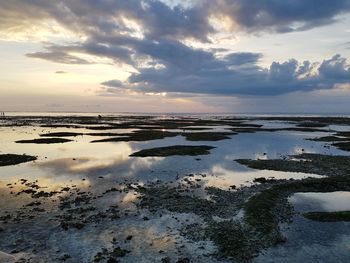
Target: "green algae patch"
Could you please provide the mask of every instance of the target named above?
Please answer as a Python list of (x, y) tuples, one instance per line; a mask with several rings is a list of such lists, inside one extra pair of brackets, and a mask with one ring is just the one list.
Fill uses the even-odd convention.
[(315, 221), (326, 222), (333, 222), (346, 221), (350, 221), (350, 211), (338, 211), (336, 212), (312, 212), (304, 213), (303, 216), (308, 219)]
[(16, 165), (17, 164), (33, 161), (37, 159), (37, 157), (28, 155), (9, 154), (1, 154), (0, 157), (0, 166)]
[(130, 155), (130, 156), (135, 157), (146, 157), (150, 156), (163, 157), (177, 155), (186, 155), (193, 156), (202, 155), (206, 155), (210, 154), (210, 150), (216, 147), (202, 145), (198, 146), (180, 145), (176, 145), (174, 146), (160, 147), (141, 150)]
[(237, 134), (237, 133), (218, 132), (195, 132), (193, 133), (182, 133), (182, 137), (183, 136), (189, 141), (216, 141), (228, 139), (232, 138), (230, 136)]
[(41, 138), (40, 139), (24, 140), (20, 140), (15, 142), (18, 143), (23, 143), (30, 144), (28, 143), (39, 144), (47, 144), (64, 143), (69, 142), (73, 141), (73, 140), (62, 138)]

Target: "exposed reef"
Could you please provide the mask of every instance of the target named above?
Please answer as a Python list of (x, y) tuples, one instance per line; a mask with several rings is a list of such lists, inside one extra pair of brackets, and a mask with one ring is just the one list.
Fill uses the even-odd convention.
[(40, 139), (24, 140), (19, 140), (15, 142), (18, 143), (22, 143), (31, 144), (29, 143), (38, 144), (47, 144), (64, 143), (69, 142), (73, 141), (73, 140), (62, 138), (38, 138)]
[(177, 155), (187, 155), (191, 156), (204, 155), (210, 154), (210, 150), (216, 147), (207, 146), (203, 145), (199, 146), (179, 145), (174, 145), (176, 146), (161, 147), (146, 149), (136, 152), (130, 155), (130, 156), (135, 157), (145, 157), (152, 156), (163, 157)]
[(23, 154), (24, 155), (12, 154), (1, 154), (0, 157), (0, 166), (16, 165), (17, 164), (33, 161), (37, 159), (37, 157)]

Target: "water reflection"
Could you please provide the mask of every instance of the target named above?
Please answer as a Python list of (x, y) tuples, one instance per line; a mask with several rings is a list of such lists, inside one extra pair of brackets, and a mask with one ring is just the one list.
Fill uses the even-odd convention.
[(350, 211), (350, 192), (338, 191), (337, 192), (323, 193), (297, 193), (290, 197), (290, 202), (299, 210), (304, 212), (307, 211), (323, 211), (327, 212), (340, 211)]
[[(250, 170), (247, 174), (247, 168), (236, 164), (233, 160), (237, 158), (269, 159), (282, 157), (291, 154), (298, 154), (304, 152), (332, 154), (344, 154), (344, 152), (333, 147), (325, 148), (323, 143), (304, 140), (306, 138), (319, 135), (297, 132), (271, 132), (245, 133), (232, 136), (232, 139), (214, 142), (206, 142), (204, 144), (216, 147), (212, 150), (210, 155), (197, 157), (175, 156), (164, 158), (130, 158), (130, 154), (141, 149), (179, 144), (184, 145), (203, 145), (204, 142), (192, 142), (186, 141), (184, 137), (180, 136), (151, 141), (143, 142), (91, 143), (90, 140), (104, 137), (80, 136), (74, 138), (74, 142), (63, 144), (40, 145), (34, 144), (15, 144), (14, 140), (36, 138), (43, 130), (24, 127), (20, 127), (15, 129), (3, 127), (0, 141), (2, 151), (8, 153), (25, 153), (39, 156), (38, 160), (33, 163), (28, 163), (15, 166), (0, 168), (1, 180), (7, 180), (18, 179), (23, 177), (32, 179), (51, 178), (55, 182), (74, 179), (85, 176), (94, 184), (100, 176), (107, 177), (111, 180), (122, 180), (126, 178), (131, 178), (145, 182), (157, 180), (170, 181), (190, 173), (204, 173), (213, 174), (219, 180), (228, 180), (231, 176), (230, 183), (237, 185), (244, 184), (253, 178), (264, 176), (280, 178), (288, 178), (292, 177), (298, 179), (307, 175), (290, 174), (279, 172), (266, 172)], [(60, 131), (69, 131), (61, 128)]]
[[(1, 127), (0, 148), (3, 153), (25, 153), (39, 156), (37, 161), (14, 166), (0, 167), (0, 206), (3, 211), (30, 211), (29, 216), (35, 216), (34, 220), (19, 224), (8, 233), (9, 241), (0, 245), (9, 250), (18, 237), (18, 233), (25, 238), (34, 242), (32, 246), (42, 248), (46, 255), (55, 254), (57, 250), (68, 251), (73, 258), (83, 258), (86, 263), (90, 261), (97, 248), (110, 246), (114, 237), (126, 248), (132, 250), (132, 256), (128, 255), (125, 260), (131, 262), (153, 262), (162, 258), (161, 250), (174, 257), (179, 249), (185, 253), (199, 257), (200, 262), (216, 262), (211, 258), (203, 257), (203, 249), (209, 253), (215, 251), (213, 244), (207, 241), (201, 243), (189, 242), (181, 235), (179, 226), (194, 223), (202, 223), (200, 218), (192, 214), (152, 214), (147, 210), (137, 209), (136, 204), (140, 197), (135, 187), (159, 180), (163, 182), (182, 182), (188, 177), (203, 187), (193, 190), (201, 197), (206, 197), (204, 187), (211, 186), (229, 190), (233, 186), (250, 185), (254, 179), (260, 177), (282, 179), (298, 179), (318, 175), (270, 171), (257, 171), (238, 164), (234, 160), (240, 158), (265, 159), (281, 158), (287, 155), (305, 152), (331, 154), (349, 154), (333, 147), (325, 148), (324, 143), (304, 140), (329, 134), (325, 132), (310, 133), (289, 131), (246, 133), (234, 135), (231, 139), (213, 142), (186, 141), (182, 135), (158, 140), (142, 142), (124, 142), (90, 143), (90, 141), (105, 138), (101, 136), (91, 136), (87, 135), (72, 137), (73, 142), (62, 144), (39, 145), (35, 144), (16, 144), (15, 140), (33, 139), (39, 137), (41, 133), (56, 132), (69, 132), (91, 133), (90, 129), (82, 128)], [(106, 221), (102, 224), (85, 226), (84, 231), (70, 229), (66, 232), (60, 229), (57, 222), (48, 218), (50, 213), (61, 215), (56, 208), (66, 201), (71, 201), (71, 209), (76, 209), (75, 203), (76, 197), (88, 202), (86, 206), (93, 205), (96, 211), (91, 212), (94, 216), (105, 212), (112, 206), (117, 206), (120, 218), (116, 221)], [(128, 156), (133, 152), (147, 148), (176, 145), (204, 145), (215, 146), (210, 155), (196, 156), (173, 156), (164, 158), (156, 157), (139, 158)], [(30, 194), (15, 194), (29, 188), (22, 184), (20, 178), (34, 182), (44, 191), (58, 191), (53, 197), (41, 202), (47, 213), (37, 213), (28, 204), (33, 201)], [(335, 197), (329, 196), (318, 197), (300, 194), (292, 197), (305, 202), (311, 199), (326, 210), (332, 207), (341, 208), (339, 204), (348, 209), (349, 193), (339, 194)], [(294, 127), (293, 123), (257, 121), (267, 127), (276, 128)], [(204, 126), (209, 131), (227, 131), (228, 126)], [(107, 132), (129, 132), (133, 130), (114, 129)], [(126, 242), (125, 237), (133, 235), (131, 242)], [(63, 186), (70, 190), (62, 191)], [(84, 215), (83, 220), (90, 215)], [(298, 201), (292, 201), (297, 205)]]

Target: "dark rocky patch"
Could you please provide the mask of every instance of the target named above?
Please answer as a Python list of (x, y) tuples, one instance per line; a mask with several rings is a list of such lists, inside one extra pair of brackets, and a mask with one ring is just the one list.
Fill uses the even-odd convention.
[(342, 132), (337, 132), (337, 135), (340, 136), (346, 137), (350, 138), (350, 131), (340, 131)]
[(259, 177), (258, 178), (254, 178), (253, 182), (264, 184), (265, 183), (274, 182), (277, 180), (272, 178)]
[(305, 127), (298, 127), (278, 128), (268, 128), (260, 127), (262, 128), (257, 127), (257, 128), (252, 127), (250, 128), (245, 128), (235, 127), (230, 129), (234, 132), (241, 133), (246, 133), (265, 132), (278, 132), (282, 131), (301, 132), (329, 132), (329, 130), (321, 129), (317, 128)]
[(338, 211), (336, 212), (312, 212), (304, 213), (303, 216), (308, 219), (316, 221), (325, 222), (333, 222), (346, 221), (350, 221), (350, 211)]
[(107, 132), (96, 132), (92, 133), (85, 133), (85, 135), (94, 136), (99, 136), (104, 137), (102, 136), (111, 137), (123, 136), (127, 136), (130, 134), (128, 133), (123, 133)]
[(120, 247), (116, 247), (110, 251), (106, 249), (102, 249), (102, 251), (97, 253), (94, 257), (93, 262), (100, 262), (104, 260), (105, 260), (110, 263), (119, 262), (117, 259), (118, 258), (126, 256), (126, 255), (131, 252), (129, 251)]
[(41, 139), (25, 140), (20, 140), (15, 142), (18, 143), (25, 143), (42, 144), (48, 144), (63, 143), (70, 142), (73, 140), (61, 138), (39, 138)]
[(3, 166), (14, 165), (26, 162), (33, 161), (37, 159), (37, 157), (23, 154), (24, 155), (12, 154), (0, 154), (0, 166)]
[(152, 148), (139, 151), (132, 154), (129, 156), (136, 157), (143, 157), (154, 156), (163, 157), (177, 155), (191, 155), (189, 156), (205, 155), (210, 154), (210, 150), (216, 147), (207, 146), (203, 145), (199, 146), (179, 145), (176, 145), (174, 146)]
[(293, 158), (303, 159), (307, 158), (308, 160), (299, 161), (289, 160), (260, 160), (256, 161), (250, 160), (237, 160), (255, 169), (268, 169), (282, 171), (307, 172), (330, 176), (323, 178), (308, 178), (297, 181), (288, 181), (276, 184), (269, 188), (264, 190), (250, 198), (244, 205), (245, 213), (244, 219), (247, 224), (255, 229), (255, 238), (259, 236), (259, 241), (255, 245), (261, 249), (286, 241), (279, 231), (279, 222), (286, 220), (290, 218), (292, 209), (288, 203), (287, 197), (297, 192), (319, 192), (350, 191), (350, 157), (344, 156), (332, 156), (313, 154), (302, 154)]
[(228, 137), (237, 134), (237, 133), (216, 132), (195, 132), (193, 133), (182, 133), (182, 137), (183, 136), (189, 141), (217, 141), (226, 139), (230, 139), (232, 137)]
[(300, 155), (290, 156), (295, 159), (288, 159), (284, 160), (280, 159), (268, 160), (258, 160), (240, 159), (234, 160), (239, 163), (247, 166), (251, 168), (262, 170), (271, 170), (293, 172), (297, 172), (310, 173), (329, 176), (343, 175), (345, 172), (350, 173), (350, 157), (346, 156), (335, 156), (316, 154), (305, 153)]
[[(268, 188), (267, 184), (257, 186), (242, 188), (236, 191), (227, 191), (212, 187), (205, 188), (211, 200), (199, 198), (195, 196), (191, 196), (189, 189), (198, 187), (195, 183), (185, 185), (181, 184), (176, 187), (171, 187), (164, 185), (150, 186), (138, 190), (143, 194), (139, 207), (147, 208), (152, 212), (161, 211), (164, 209), (174, 212), (185, 213), (193, 213), (202, 217), (206, 223), (205, 225), (197, 224), (192, 225), (183, 230), (183, 234), (195, 240), (205, 240), (209, 238), (218, 246), (219, 250), (217, 256), (221, 258), (233, 258), (236, 260), (250, 259), (252, 256), (257, 254), (259, 246), (255, 246), (254, 232), (254, 228), (242, 224), (237, 220), (231, 220), (244, 205), (245, 201), (259, 189), (264, 189)], [(227, 220), (221, 221), (217, 221), (212, 218), (217, 217)]]
[(93, 143), (100, 142), (117, 142), (122, 141), (126, 142), (131, 141), (145, 141), (161, 139), (168, 137), (172, 137), (177, 136), (177, 133), (170, 132), (158, 130), (140, 130), (132, 133), (122, 134), (118, 135), (121, 137), (116, 137), (97, 140), (92, 141)]
[(259, 120), (280, 121), (284, 121), (298, 123), (306, 123), (304, 122), (313, 123), (320, 123), (329, 125), (333, 124), (334, 125), (350, 125), (350, 118), (346, 117), (297, 117), (279, 116), (274, 117), (270, 116), (271, 117), (263, 117), (255, 118)]
[(322, 128), (328, 126), (328, 125), (329, 124), (325, 123), (310, 121), (304, 121), (299, 123), (295, 126), (300, 127), (317, 128)]
[(350, 151), (350, 141), (346, 141), (348, 142), (343, 142), (333, 143), (332, 145), (344, 151)]
[(345, 141), (347, 140), (347, 138), (335, 136), (322, 136), (324, 137), (320, 137), (308, 139), (306, 140), (315, 141), (328, 142)]
[(40, 134), (41, 137), (74, 137), (83, 135), (83, 133), (69, 132), (52, 132), (50, 133)]
[[(290, 220), (294, 212), (288, 201), (288, 197), (297, 192), (317, 192), (350, 191), (350, 157), (344, 156), (332, 156), (313, 154), (301, 154), (290, 159), (282, 160), (237, 160), (241, 163), (257, 169), (268, 169), (282, 171), (309, 172), (330, 176), (322, 178), (308, 178), (301, 180), (279, 180), (257, 179), (261, 184), (239, 189), (235, 191), (226, 191), (211, 187), (206, 189), (211, 198), (207, 200), (192, 196), (187, 188), (181, 185), (177, 187), (159, 186), (152, 186), (139, 189), (143, 196), (140, 203), (140, 207), (147, 208), (152, 212), (161, 211), (165, 209), (174, 212), (194, 213), (205, 219), (206, 225), (194, 225), (184, 230), (184, 234), (196, 240), (210, 239), (216, 244), (219, 250), (216, 256), (220, 258), (228, 258), (240, 262), (248, 262), (263, 250), (287, 241), (280, 231), (279, 223)], [(243, 208), (245, 212), (242, 220), (231, 219)], [(213, 220), (214, 216), (225, 220)], [(196, 187), (195, 183), (189, 186)]]

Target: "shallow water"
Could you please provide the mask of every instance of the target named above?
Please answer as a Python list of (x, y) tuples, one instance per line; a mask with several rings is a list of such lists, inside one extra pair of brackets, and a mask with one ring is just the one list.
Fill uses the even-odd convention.
[[(309, 263), (314, 262), (325, 262), (329, 263), (338, 262), (348, 262), (350, 251), (350, 222), (320, 222), (309, 220), (300, 215), (296, 215), (291, 223), (282, 225), (282, 230), (288, 241), (285, 245), (269, 249), (262, 255), (253, 260), (257, 263), (268, 262), (305, 262)], [(338, 191), (339, 192), (319, 193), (296, 193), (288, 199), (298, 213), (313, 212), (323, 212), (346, 211), (350, 210), (350, 192), (346, 192)]]
[[(251, 180), (255, 177), (267, 176), (266, 172), (249, 169), (232, 161), (238, 158), (277, 158), (291, 154), (297, 154), (303, 151), (312, 153), (341, 154), (346, 153), (333, 147), (325, 148), (323, 143), (304, 140), (304, 138), (321, 135), (313, 133), (312, 134), (297, 132), (273, 132), (245, 133), (232, 136), (232, 139), (213, 142), (188, 142), (181, 136), (144, 142), (117, 142), (89, 143), (93, 140), (102, 139), (103, 137), (85, 135), (74, 137), (67, 137), (75, 141), (61, 144), (19, 144), (14, 142), (18, 140), (39, 138), (39, 134), (50, 132), (64, 132), (68, 131), (81, 132), (92, 132), (85, 129), (73, 129), (29, 127), (1, 127), (0, 149), (2, 153), (23, 153), (38, 156), (38, 160), (33, 163), (20, 164), (16, 166), (0, 167), (1, 181), (9, 181), (22, 178), (50, 180), (54, 183), (80, 179), (86, 177), (94, 182), (99, 175), (115, 180), (130, 178), (143, 181), (156, 180), (170, 181), (190, 173), (206, 173), (231, 180), (231, 184), (239, 185)], [(166, 146), (178, 144), (185, 145), (207, 145), (217, 147), (212, 150), (210, 155), (197, 157), (175, 156), (164, 158), (155, 157), (139, 158), (128, 157), (131, 153), (147, 148)], [(306, 175), (278, 172), (271, 172), (271, 176), (278, 178), (294, 178), (298, 179)], [(127, 132), (131, 130), (115, 130), (119, 133)]]
[[(106, 137), (85, 135), (74, 137), (66, 137), (74, 141), (61, 144), (19, 144), (14, 141), (39, 138), (39, 134), (51, 132), (76, 132), (89, 133), (100, 132), (84, 128), (47, 128), (35, 126), (22, 126), (18, 127), (0, 127), (0, 153), (28, 154), (38, 156), (37, 161), (11, 166), (0, 167), (0, 205), (3, 215), (17, 210), (30, 211), (25, 205), (33, 201), (29, 194), (14, 195), (10, 192), (18, 192), (26, 188), (19, 179), (25, 179), (31, 182), (37, 181), (38, 185), (47, 191), (57, 191), (67, 186), (78, 191), (69, 191), (75, 195), (82, 191), (98, 195), (90, 202), (101, 211), (116, 203), (124, 215), (116, 222), (112, 221), (103, 225), (95, 224), (86, 226), (82, 230), (72, 229), (62, 231), (57, 229), (57, 222), (50, 221), (50, 217), (60, 215), (57, 206), (61, 199), (66, 197), (69, 193), (60, 193), (42, 202), (47, 213), (39, 214), (36, 222), (24, 221), (14, 226), (0, 225), (8, 231), (9, 239), (0, 241), (0, 249), (8, 253), (19, 248), (26, 252), (27, 257), (35, 255), (35, 251), (30, 252), (34, 246), (45, 251), (45, 258), (57, 257), (65, 251), (72, 256), (71, 262), (80, 257), (86, 263), (102, 247), (109, 247), (112, 238), (116, 238), (118, 244), (132, 251), (120, 262), (153, 262), (164, 257), (159, 251), (164, 251), (173, 258), (190, 255), (197, 258), (200, 262), (216, 262), (204, 255), (215, 251), (215, 246), (210, 242), (191, 242), (180, 234), (179, 226), (202, 221), (197, 216), (189, 214), (165, 213), (161, 215), (153, 214), (145, 210), (139, 211), (135, 205), (138, 199), (138, 194), (131, 190), (102, 195), (107, 190), (113, 187), (125, 187), (128, 183), (141, 185), (156, 181), (169, 182), (178, 182), (192, 174), (194, 179), (200, 179), (201, 189), (197, 194), (205, 197), (204, 186), (212, 186), (227, 190), (234, 186), (248, 186), (253, 184), (254, 178), (263, 177), (281, 179), (301, 179), (309, 176), (318, 177), (312, 174), (254, 170), (238, 164), (234, 160), (239, 158), (272, 159), (305, 152), (314, 153), (348, 155), (348, 153), (332, 147), (325, 147), (324, 143), (305, 140), (305, 139), (328, 135), (328, 132), (303, 132), (287, 131), (244, 133), (231, 136), (231, 139), (219, 141), (188, 141), (181, 135), (164, 139), (141, 142), (113, 142), (89, 143), (93, 140), (101, 139)], [(144, 149), (172, 145), (207, 145), (215, 147), (209, 155), (193, 156), (149, 157), (144, 158), (128, 157), (134, 152)], [(291, 123), (276, 121), (251, 121), (269, 128), (279, 128), (294, 127)], [(229, 131), (227, 126), (203, 126), (205, 131)], [(101, 132), (126, 133), (133, 129), (112, 129)], [(26, 239), (22, 244), (14, 245), (20, 237)], [(135, 236), (129, 243), (124, 240), (129, 235)], [(329, 201), (333, 198), (328, 196), (323, 201)], [(303, 195), (303, 199), (312, 197)], [(144, 221), (145, 215), (150, 220)]]
[(290, 197), (289, 201), (295, 206), (298, 211), (305, 212), (310, 212), (314, 211), (321, 212), (350, 211), (350, 192), (338, 191), (337, 192), (321, 193), (297, 193)]

